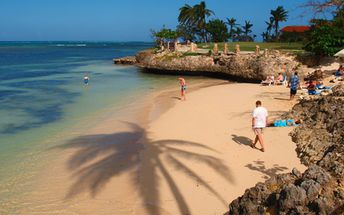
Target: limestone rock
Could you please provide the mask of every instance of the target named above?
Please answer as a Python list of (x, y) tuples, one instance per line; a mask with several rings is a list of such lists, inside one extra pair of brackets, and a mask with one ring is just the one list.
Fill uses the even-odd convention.
[[(249, 212), (253, 214), (258, 214), (258, 209), (265, 209), (265, 214), (344, 214), (344, 106), (344, 99), (338, 94), (333, 93), (326, 96), (319, 97), (308, 101), (302, 101), (293, 107), (292, 111), (288, 112), (288, 117), (301, 120), (302, 124), (294, 129), (291, 134), (293, 140), (297, 145), (297, 153), (303, 163), (309, 166), (307, 170), (302, 174), (295, 169), (289, 174), (285, 174), (277, 175), (269, 179), (264, 184), (260, 183), (256, 185), (255, 189), (251, 188), (246, 191), (244, 195), (233, 201), (229, 206), (229, 214), (245, 214)], [(340, 85), (334, 92), (340, 91), (341, 87)], [(258, 187), (265, 187), (269, 190), (262, 189)]]
[(344, 96), (344, 84), (342, 81), (341, 83), (333, 87), (332, 90), (334, 96)]
[[(283, 73), (284, 71), (281, 66), (285, 64), (290, 68), (296, 67), (298, 63), (283, 56), (276, 53), (265, 57), (258, 56), (254, 54), (236, 55), (215, 55), (211, 56), (203, 54), (195, 55), (182, 54), (177, 52), (172, 52), (150, 53), (146, 51), (137, 54), (136, 58), (140, 67), (150, 72), (155, 72), (164, 74), (173, 73), (182, 74), (180, 73), (213, 76), (222, 76), (233, 80), (237, 80), (253, 82), (259, 82), (264, 79), (265, 79), (268, 74), (273, 74), (277, 76), (279, 72)], [(291, 76), (291, 71), (289, 71), (287, 75)]]

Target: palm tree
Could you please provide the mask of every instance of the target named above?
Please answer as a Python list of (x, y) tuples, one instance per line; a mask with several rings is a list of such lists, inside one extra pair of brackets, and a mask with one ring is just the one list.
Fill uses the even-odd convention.
[(250, 21), (246, 21), (245, 19), (245, 25), (242, 26), (244, 33), (247, 38), (248, 34), (252, 32), (251, 27), (252, 29), (253, 24), (250, 23)]
[(197, 31), (198, 31), (203, 41), (206, 41), (206, 29), (205, 31), (206, 23), (206, 18), (212, 15), (214, 15), (214, 12), (206, 8), (206, 3), (203, 1), (198, 4), (197, 4), (192, 7), (190, 5), (186, 4), (182, 7), (179, 9), (180, 13), (178, 17), (178, 21), (182, 24), (189, 26), (195, 26)]
[(206, 3), (203, 1), (198, 4), (197, 4), (193, 7), (195, 20), (197, 26), (200, 31), (200, 35), (203, 41), (205, 42), (207, 41), (206, 34), (206, 18), (212, 15), (214, 15), (214, 12), (206, 8)]
[(226, 25), (227, 23), (230, 27), (230, 31), (229, 34), (232, 39), (233, 39), (234, 33), (234, 27), (238, 25), (236, 22), (236, 19), (234, 18), (227, 18), (227, 20)]
[(234, 32), (233, 38), (237, 38), (235, 39), (240, 40), (241, 35), (243, 32), (242, 28), (239, 26), (235, 28), (233, 32)]
[(270, 34), (268, 32), (264, 32), (260, 35), (262, 36), (264, 42), (270, 41), (269, 40)]
[(279, 6), (275, 9), (277, 10), (271, 10), (271, 14), (274, 21), (275, 32), (275, 36), (277, 40), (279, 37), (279, 22), (286, 21), (288, 16), (288, 11), (287, 11), (282, 7), (284, 6)]
[(179, 9), (180, 13), (178, 17), (178, 20), (181, 24), (186, 25), (193, 24), (194, 22), (193, 6), (192, 8), (190, 5), (186, 4), (184, 6)]
[(274, 18), (272, 17), (270, 17), (269, 21), (265, 21), (265, 22), (267, 25), (267, 32), (269, 36), (271, 36), (271, 32), (274, 26)]

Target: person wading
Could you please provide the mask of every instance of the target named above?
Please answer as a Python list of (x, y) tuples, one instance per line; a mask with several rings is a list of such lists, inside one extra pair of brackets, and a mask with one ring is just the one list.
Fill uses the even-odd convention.
[(185, 79), (181, 77), (177, 78), (179, 79), (179, 83), (181, 88), (181, 96), (180, 100), (184, 101), (186, 100), (186, 96), (185, 93), (186, 95), (186, 90), (187, 88)]

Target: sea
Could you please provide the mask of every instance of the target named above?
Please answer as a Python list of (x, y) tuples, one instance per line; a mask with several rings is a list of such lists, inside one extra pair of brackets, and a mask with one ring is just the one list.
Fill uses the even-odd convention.
[[(49, 150), (70, 137), (75, 133), (88, 128), (103, 113), (110, 109), (116, 112), (135, 104), (138, 99), (160, 88), (164, 88), (178, 84), (176, 77), (147, 74), (141, 72), (136, 66), (122, 66), (114, 65), (112, 59), (125, 56), (133, 55), (141, 50), (150, 48), (155, 44), (140, 42), (94, 42), (59, 41), (55, 42), (0, 42), (0, 208), (10, 208), (19, 203), (18, 198), (32, 188), (33, 181), (39, 169), (51, 159)], [(85, 85), (82, 79), (86, 74), (89, 78), (89, 84)]]

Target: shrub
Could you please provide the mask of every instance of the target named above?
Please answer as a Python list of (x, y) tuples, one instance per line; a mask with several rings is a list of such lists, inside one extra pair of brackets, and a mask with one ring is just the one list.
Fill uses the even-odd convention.
[(327, 25), (323, 25), (325, 26), (315, 27), (312, 31), (311, 29), (310, 35), (311, 33), (310, 39), (308, 42), (305, 46), (305, 50), (308, 51), (312, 52), (317, 55), (322, 56), (333, 56), (333, 55), (344, 47), (344, 30), (341, 28), (335, 26)]

